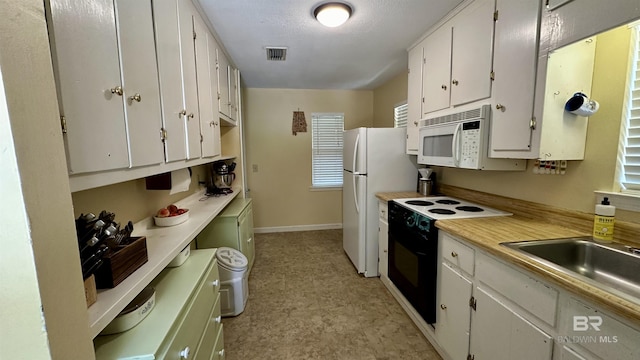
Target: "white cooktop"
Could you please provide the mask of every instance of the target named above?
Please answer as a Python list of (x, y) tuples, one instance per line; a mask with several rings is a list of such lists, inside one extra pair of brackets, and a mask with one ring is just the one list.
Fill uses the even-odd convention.
[(435, 220), (472, 218), (481, 217), (506, 216), (512, 215), (511, 213), (470, 202), (449, 197), (443, 196), (435, 196), (433, 197), (407, 198), (392, 200), (404, 207)]

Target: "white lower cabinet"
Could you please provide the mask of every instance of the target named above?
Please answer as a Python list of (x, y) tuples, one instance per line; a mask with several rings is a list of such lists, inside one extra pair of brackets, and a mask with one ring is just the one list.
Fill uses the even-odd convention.
[(388, 220), (388, 207), (387, 202), (383, 201), (379, 201), (379, 221), (378, 244), (379, 258), (378, 269), (380, 277), (388, 278), (388, 227), (389, 229)]
[(592, 359), (581, 355), (574, 350), (569, 347), (565, 345), (560, 349), (560, 360), (587, 360)]
[(439, 294), (438, 303), (436, 329), (436, 338), (442, 348), (450, 355), (451, 359), (462, 360), (466, 359), (469, 352), (469, 330), (471, 311), (469, 304), (472, 292), (472, 282), (449, 265), (443, 262), (440, 267), (441, 284), (441, 290)]
[(518, 314), (517, 310), (502, 302), (498, 298), (492, 291), (481, 286), (477, 286), (474, 290), (474, 300), (475, 311), (472, 312), (471, 321), (470, 354), (474, 360), (510, 360), (514, 359), (525, 360), (539, 360), (552, 359), (553, 341), (552, 337)]
[[(501, 263), (491, 264), (493, 260), (483, 254), (476, 254), (475, 250), (441, 231), (439, 237), (439, 255), (440, 263), (438, 277), (438, 315), (435, 327), (435, 333), (438, 344), (452, 360), (472, 359), (477, 360), (530, 360), (552, 359), (554, 339), (527, 319), (532, 316), (503, 300), (505, 295), (498, 292), (483, 283), (485, 279), (509, 284), (513, 281), (519, 282), (526, 289), (540, 291), (536, 280), (520, 276), (512, 277), (508, 268), (500, 268)], [(556, 301), (549, 305), (555, 314)], [(492, 269), (489, 277), (485, 276), (486, 269)], [(534, 301), (539, 297), (531, 296)]]
[(640, 358), (640, 327), (602, 309), (560, 288), (551, 286), (523, 268), (504, 262), (466, 242), (441, 231), (439, 235), (438, 272), (438, 313), (433, 332), (435, 341), (441, 350), (444, 359), (459, 360), (515, 360), (590, 360), (605, 359), (628, 360)]

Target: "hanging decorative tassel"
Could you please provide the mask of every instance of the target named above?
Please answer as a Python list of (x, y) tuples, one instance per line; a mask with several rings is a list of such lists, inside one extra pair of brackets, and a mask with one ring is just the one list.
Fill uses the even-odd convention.
[(303, 111), (294, 111), (293, 113), (292, 130), (293, 135), (296, 136), (298, 132), (307, 132), (307, 126), (305, 118), (305, 115)]

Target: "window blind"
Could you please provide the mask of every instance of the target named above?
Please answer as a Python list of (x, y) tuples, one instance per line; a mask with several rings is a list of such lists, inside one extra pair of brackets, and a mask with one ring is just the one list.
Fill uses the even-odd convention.
[(394, 127), (397, 128), (403, 127), (407, 128), (408, 114), (408, 105), (409, 104), (405, 103), (404, 104), (398, 105), (394, 107)]
[(626, 103), (626, 120), (622, 135), (623, 141), (622, 148), (624, 153), (621, 158), (622, 164), (621, 178), (621, 183), (623, 190), (627, 190), (640, 191), (640, 25), (636, 25), (632, 32), (631, 61), (630, 72), (628, 80), (628, 89)]
[(341, 187), (343, 182), (343, 168), (342, 164), (344, 120), (344, 114), (340, 113), (312, 113), (312, 187)]

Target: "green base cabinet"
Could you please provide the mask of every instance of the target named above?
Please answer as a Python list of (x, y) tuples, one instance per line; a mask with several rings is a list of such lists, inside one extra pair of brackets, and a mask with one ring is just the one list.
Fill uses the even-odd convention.
[(238, 250), (246, 256), (248, 261), (248, 273), (250, 272), (254, 262), (255, 254), (255, 250), (253, 226), (253, 219), (251, 199), (236, 198), (217, 216), (208, 224), (196, 238), (196, 245), (198, 249), (207, 248), (230, 247)]
[(189, 258), (180, 267), (164, 269), (150, 284), (156, 291), (155, 306), (146, 318), (134, 327), (122, 333), (104, 336), (97, 336), (94, 340), (96, 360), (133, 360), (186, 359), (201, 360), (218, 359), (224, 352), (219, 289), (220, 285), (218, 267), (214, 249), (193, 250)]

